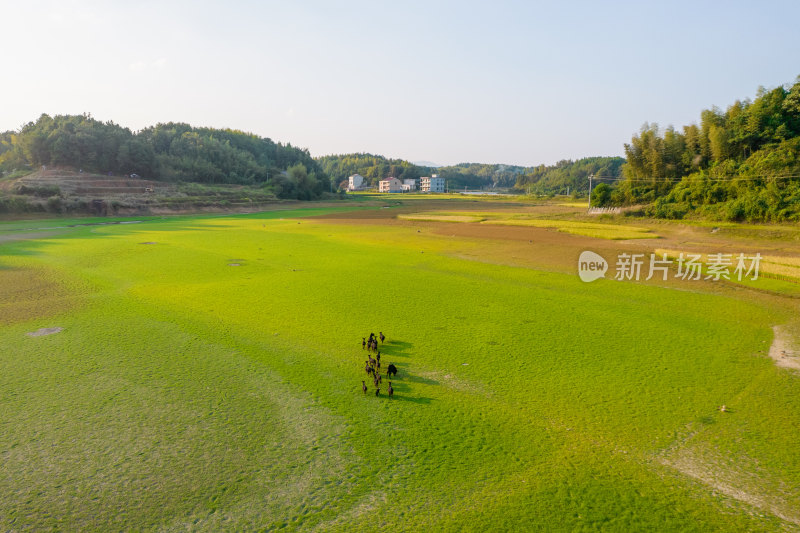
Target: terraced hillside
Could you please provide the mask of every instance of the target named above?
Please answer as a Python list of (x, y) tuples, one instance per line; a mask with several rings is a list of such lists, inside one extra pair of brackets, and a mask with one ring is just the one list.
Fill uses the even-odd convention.
[(57, 190), (63, 195), (85, 196), (95, 198), (136, 194), (147, 195), (158, 194), (163, 195), (176, 193), (174, 185), (163, 182), (142, 179), (137, 177), (124, 176), (102, 175), (59, 168), (52, 169), (48, 168), (37, 171), (7, 184), (10, 189), (24, 192), (26, 190)]
[(214, 185), (194, 183), (175, 183), (143, 179), (135, 175), (121, 176), (96, 174), (68, 168), (53, 168), (47, 167), (21, 177), (0, 180), (0, 212), (40, 212), (106, 215), (117, 214), (138, 214), (236, 209), (246, 210), (274, 203), (277, 199), (270, 188), (228, 184)]

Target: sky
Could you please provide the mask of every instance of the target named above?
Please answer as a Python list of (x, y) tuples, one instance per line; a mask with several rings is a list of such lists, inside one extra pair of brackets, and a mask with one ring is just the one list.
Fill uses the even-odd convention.
[(186, 122), (196, 126), (239, 129), (308, 149), (313, 156), (361, 152), (443, 165), (464, 162), (503, 163), (529, 166), (585, 157), (624, 155), (624, 146), (645, 122), (681, 127), (699, 120), (700, 112), (715, 105), (723, 109), (738, 99), (753, 98), (759, 88), (792, 84), (800, 73), (800, 2), (767, 0), (761, 2), (682, 0), (654, 3), (642, 1), (361, 1), (178, 1), (0, 0), (3, 72), (0, 82), (0, 131), (15, 130), (43, 114), (86, 114), (136, 130), (162, 122)]

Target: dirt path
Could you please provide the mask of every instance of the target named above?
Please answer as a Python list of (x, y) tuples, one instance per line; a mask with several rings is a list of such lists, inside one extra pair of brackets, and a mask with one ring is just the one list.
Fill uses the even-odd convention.
[(800, 353), (796, 350), (792, 339), (785, 326), (773, 326), (774, 338), (769, 350), (769, 356), (774, 359), (779, 367), (800, 370)]
[(660, 459), (661, 464), (671, 467), (727, 496), (769, 513), (789, 523), (800, 526), (800, 516), (796, 507), (796, 503), (779, 491), (765, 491), (765, 482), (747, 468), (735, 469), (727, 466), (723, 460), (715, 461), (707, 457), (702, 458), (689, 449), (674, 452), (670, 456)]

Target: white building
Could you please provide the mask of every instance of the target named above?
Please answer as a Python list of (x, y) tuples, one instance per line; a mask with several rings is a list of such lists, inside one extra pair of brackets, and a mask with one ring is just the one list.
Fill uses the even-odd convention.
[(410, 192), (418, 190), (418, 179), (404, 179), (403, 181), (402, 188), (403, 192)]
[(402, 184), (399, 179), (393, 177), (389, 177), (384, 179), (379, 182), (379, 191), (382, 193), (387, 193), (402, 192)]
[(445, 193), (445, 179), (439, 177), (434, 173), (431, 177), (422, 177), (420, 180), (421, 190), (422, 192)]
[(354, 191), (362, 188), (364, 181), (364, 177), (358, 174), (354, 174), (356, 175), (351, 175), (348, 179), (348, 191)]

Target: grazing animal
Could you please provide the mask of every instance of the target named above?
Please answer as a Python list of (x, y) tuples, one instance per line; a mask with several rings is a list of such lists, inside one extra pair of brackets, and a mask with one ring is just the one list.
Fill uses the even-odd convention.
[(376, 360), (369, 356), (368, 363), (371, 366), (375, 366), (377, 362)]
[(366, 345), (366, 341), (365, 338), (362, 338), (362, 350), (365, 349)]
[(379, 364), (380, 362), (380, 351), (378, 351), (376, 355), (376, 359)]
[(362, 390), (365, 395), (367, 392), (367, 387), (364, 380), (362, 380)]
[(376, 388), (375, 395), (376, 397), (380, 395), (380, 388)]
[(383, 333), (381, 332), (379, 332), (380, 339), (381, 343), (383, 343), (385, 339), (385, 337)]
[(388, 383), (388, 388), (387, 390), (388, 394), (390, 397), (393, 396), (393, 388), (391, 384), (391, 382)]
[(365, 366), (365, 371), (367, 374), (371, 374), (375, 371), (374, 370), (369, 364), (369, 362), (367, 362)]
[(394, 376), (397, 374), (397, 370), (396, 366), (392, 363), (390, 363), (387, 368), (387, 376), (391, 375)]

